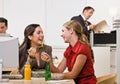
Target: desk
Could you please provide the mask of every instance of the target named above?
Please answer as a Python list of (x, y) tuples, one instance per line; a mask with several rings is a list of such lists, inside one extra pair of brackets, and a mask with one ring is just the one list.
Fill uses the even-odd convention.
[(0, 82), (0, 84), (75, 84), (73, 80), (69, 79), (63, 80), (54, 80), (48, 81), (46, 82), (44, 78), (33, 78), (30, 80), (22, 80), (24, 79), (18, 80), (9, 80), (9, 82)]

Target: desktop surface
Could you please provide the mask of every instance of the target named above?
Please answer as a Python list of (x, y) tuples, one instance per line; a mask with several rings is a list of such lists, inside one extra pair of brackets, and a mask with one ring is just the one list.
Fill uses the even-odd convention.
[(57, 80), (55, 80), (45, 81), (45, 78), (41, 77), (43, 78), (31, 78), (31, 80), (26, 80), (22, 79), (18, 80), (9, 80), (8, 82), (4, 82), (0, 83), (1, 84), (75, 84), (73, 79)]

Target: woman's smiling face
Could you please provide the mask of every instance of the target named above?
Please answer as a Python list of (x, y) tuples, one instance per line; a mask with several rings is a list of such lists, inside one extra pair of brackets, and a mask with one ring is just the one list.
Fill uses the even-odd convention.
[(30, 36), (31, 44), (37, 45), (41, 45), (43, 43), (44, 37), (43, 31), (41, 27), (40, 26), (36, 27), (36, 28), (33, 34), (33, 35)]
[(66, 28), (63, 26), (62, 28), (62, 32), (61, 36), (63, 39), (65, 43), (69, 43), (71, 36), (71, 31)]

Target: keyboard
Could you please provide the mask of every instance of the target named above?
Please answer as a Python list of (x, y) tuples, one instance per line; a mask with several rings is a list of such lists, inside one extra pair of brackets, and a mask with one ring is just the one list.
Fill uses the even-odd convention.
[(2, 76), (3, 80), (4, 78), (7, 79), (22, 79), (24, 77), (20, 74), (3, 74)]

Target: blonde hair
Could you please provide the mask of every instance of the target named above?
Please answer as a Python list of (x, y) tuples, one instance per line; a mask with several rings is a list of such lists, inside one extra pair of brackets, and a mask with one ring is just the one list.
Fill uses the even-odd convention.
[(72, 28), (73, 28), (73, 29), (76, 33), (77, 37), (78, 35), (78, 39), (81, 43), (88, 44), (86, 45), (90, 46), (88, 39), (84, 33), (83, 32), (82, 26), (80, 25), (78, 21), (72, 20), (70, 21), (69, 21), (63, 24), (63, 26), (69, 30)]
[(78, 35), (78, 40), (82, 43), (88, 45), (89, 49), (90, 48), (92, 56), (92, 60), (94, 63), (94, 54), (90, 44), (87, 37), (83, 32), (83, 29), (79, 22), (74, 20), (70, 20), (72, 21), (69, 21), (63, 24), (63, 26), (69, 30), (72, 28), (76, 33), (77, 37)]

